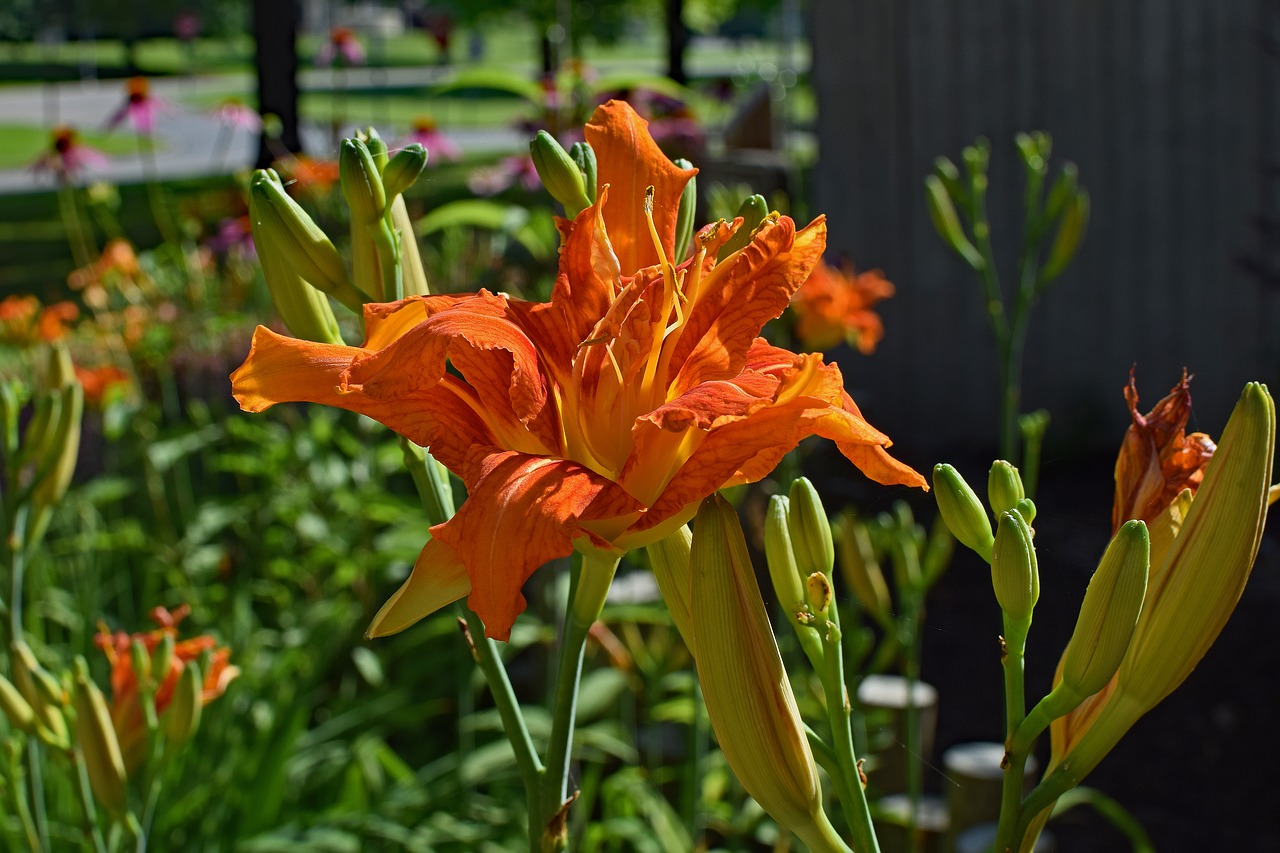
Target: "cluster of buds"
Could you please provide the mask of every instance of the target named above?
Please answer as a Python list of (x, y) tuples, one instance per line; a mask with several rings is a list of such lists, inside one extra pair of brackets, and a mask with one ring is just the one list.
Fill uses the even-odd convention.
[(835, 548), (830, 525), (816, 490), (807, 478), (799, 478), (791, 484), (789, 495), (775, 495), (770, 499), (765, 524), (765, 552), (771, 580), (778, 599), (805, 652), (816, 668), (821, 668), (824, 652), (823, 641), (839, 637), (838, 623), (832, 612), (833, 600), (832, 574), (835, 562)]

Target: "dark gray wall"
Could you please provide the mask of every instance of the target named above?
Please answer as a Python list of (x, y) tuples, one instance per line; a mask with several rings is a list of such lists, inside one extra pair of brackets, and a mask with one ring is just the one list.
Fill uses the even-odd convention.
[(1151, 405), (1173, 385), (1184, 365), (1194, 372), (1195, 427), (1218, 434), (1244, 382), (1254, 379), (1280, 384), (1280, 284), (1251, 268), (1272, 264), (1280, 232), (1264, 238), (1255, 223), (1277, 216), (1277, 33), (1275, 3), (1262, 0), (1062, 0), (1052, 3), (992, 0), (814, 0), (814, 77), (818, 98), (819, 163), (815, 183), (817, 209), (830, 215), (830, 256), (846, 254), (862, 268), (881, 267), (899, 289), (883, 310), (888, 335), (875, 356), (848, 362), (849, 385), (872, 421), (893, 436), (910, 462), (929, 464), (933, 454), (980, 442), (996, 447), (996, 359), (973, 276), (936, 238), (924, 207), (922, 181), (939, 153), (958, 161), (961, 148), (983, 134), (993, 143), (991, 204), (997, 252), (1020, 241), (1021, 174), (1011, 140), (1017, 130), (1047, 129), (1054, 137), (1054, 165), (1073, 159), (1093, 199), (1093, 217), (1081, 254), (1036, 309), (1026, 365), (1023, 408), (1049, 407), (1054, 416), (1050, 441), (1067, 448), (1116, 447), (1127, 421), (1119, 391), (1136, 361), (1142, 402)]

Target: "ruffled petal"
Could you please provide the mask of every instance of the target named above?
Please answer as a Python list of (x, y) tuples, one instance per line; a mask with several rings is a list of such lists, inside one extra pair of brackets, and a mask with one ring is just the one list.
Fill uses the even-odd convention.
[(450, 546), (466, 567), (472, 584), (468, 604), (484, 621), (488, 637), (506, 641), (515, 618), (526, 607), (521, 588), (533, 571), (550, 560), (571, 554), (575, 538), (588, 537), (596, 547), (609, 548), (608, 542), (580, 527), (579, 522), (628, 516), (644, 509), (618, 485), (569, 460), (528, 455), (491, 448), (474, 451), (465, 476), (469, 496), (452, 519), (431, 529), (434, 538)]
[(470, 591), (470, 582), (465, 568), (452, 547), (432, 538), (421, 551), (409, 576), (404, 583), (379, 610), (366, 632), (369, 638), (398, 633), (428, 615), (465, 596)]

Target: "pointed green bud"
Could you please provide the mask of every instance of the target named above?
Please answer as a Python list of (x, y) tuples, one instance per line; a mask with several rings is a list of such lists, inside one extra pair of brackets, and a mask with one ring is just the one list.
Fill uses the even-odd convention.
[(946, 192), (954, 202), (965, 203), (967, 192), (962, 183), (960, 172), (952, 161), (944, 156), (938, 156), (934, 162), (934, 174), (941, 181)]
[(597, 176), (598, 172), (596, 156), (590, 144), (583, 142), (576, 142), (570, 149), (570, 155), (582, 174), (585, 194), (593, 205), (598, 199), (597, 188)]
[(646, 546), (646, 552), (650, 562), (650, 567), (660, 591), (679, 633), (690, 651), (694, 653), (694, 641), (690, 608), (690, 553), (692, 534), (687, 526), (682, 526), (659, 541)]
[(195, 661), (188, 661), (184, 667), (171, 700), (160, 720), (163, 735), (172, 745), (180, 745), (192, 737), (198, 728), (202, 712), (202, 693), (203, 689), (200, 665)]
[(167, 678), (170, 668), (176, 643), (172, 634), (166, 633), (161, 638), (152, 653), (150, 660), (150, 671), (157, 684), (162, 684)]
[[(674, 262), (678, 264), (686, 257), (695, 231), (695, 220), (697, 196), (696, 175), (689, 179), (682, 193), (679, 204), (675, 235)], [(674, 164), (682, 170), (689, 170), (694, 169), (692, 163), (685, 159), (675, 159)]]
[(1037, 511), (1035, 504), (1030, 498), (1022, 498), (1015, 504), (1014, 509), (1023, 519), (1028, 525), (1032, 525), (1035, 519)]
[(1046, 283), (1059, 276), (1074, 257), (1083, 239), (1087, 226), (1089, 215), (1089, 196), (1085, 190), (1078, 190), (1068, 201), (1060, 221), (1059, 228), (1044, 265), (1039, 272), (1039, 282)]
[(947, 464), (937, 464), (933, 471), (933, 483), (935, 496), (943, 519), (957, 540), (974, 551), (987, 562), (991, 561), (994, 536), (986, 511), (975, 493), (955, 468)]
[(988, 479), (988, 502), (995, 516), (1014, 509), (1018, 501), (1026, 496), (1023, 484), (1018, 469), (1005, 460), (996, 460), (990, 469)]
[(789, 528), (790, 501), (785, 495), (774, 495), (770, 498), (766, 515), (764, 535), (766, 559), (774, 590), (780, 604), (790, 621), (806, 609), (806, 597), (802, 573), (798, 567)]
[(389, 197), (400, 195), (414, 184), (422, 173), (428, 161), (429, 152), (419, 143), (411, 143), (400, 150), (389, 160), (382, 173), (384, 189)]
[(735, 216), (742, 218), (742, 224), (734, 234), (719, 250), (718, 259), (722, 261), (749, 244), (756, 229), (769, 214), (768, 206), (762, 195), (754, 194), (745, 199), (741, 204)]
[(929, 175), (925, 180), (927, 207), (935, 229), (946, 245), (959, 255), (974, 271), (982, 271), (985, 267), (985, 262), (982, 256), (965, 235), (951, 197), (941, 179), (935, 175)]
[(813, 572), (806, 580), (806, 594), (810, 607), (815, 614), (821, 616), (829, 610), (833, 597), (833, 591), (830, 579), (824, 572)]
[(388, 149), (385, 142), (375, 128), (371, 126), (357, 132), (357, 136), (368, 150), (377, 169), (380, 174), (385, 170), (388, 164)]
[(556, 201), (564, 207), (567, 218), (572, 219), (591, 204), (586, 192), (582, 171), (556, 139), (548, 132), (541, 129), (530, 143), (530, 150), (536, 170), (544, 186)]
[(1049, 193), (1044, 209), (1043, 221), (1051, 223), (1057, 220), (1065, 208), (1069, 200), (1075, 197), (1077, 193), (1078, 170), (1075, 164), (1067, 161), (1063, 166)]
[(73, 692), (73, 703), (76, 715), (74, 731), (76, 745), (82, 752), (91, 788), (96, 799), (113, 814), (119, 815), (124, 812), (126, 805), (126, 772), (120, 747), (104, 696), (95, 683), (89, 678), (87, 664), (83, 658), (77, 658)]
[(885, 579), (865, 524), (850, 512), (846, 512), (833, 532), (836, 539), (838, 563), (844, 582), (848, 585), (857, 601), (881, 622), (892, 614), (892, 603)]
[(341, 143), (339, 155), (339, 170), (342, 189), (350, 210), (353, 221), (371, 226), (383, 217), (387, 206), (387, 198), (379, 170), (369, 149), (360, 139), (348, 138)]
[(0, 674), (0, 709), (13, 727), (29, 734), (35, 734), (37, 730), (37, 722), (34, 709), (17, 688)]
[(1018, 513), (1010, 511), (1000, 514), (993, 548), (991, 564), (993, 585), (998, 602), (1007, 619), (1014, 625), (1029, 626), (1039, 594), (1038, 566), (1030, 528)]
[(41, 666), (29, 646), (24, 641), (16, 641), (10, 645), (14, 684), (35, 713), (41, 738), (54, 747), (63, 748), (68, 744), (68, 731), (63, 711), (70, 699), (56, 678)]
[(59, 397), (56, 425), (49, 430), (49, 441), (40, 460), (40, 479), (31, 496), (36, 512), (30, 517), (27, 533), (27, 543), (34, 543), (42, 537), (53, 507), (62, 499), (71, 483), (79, 456), (84, 396), (83, 389), (75, 374), (69, 351), (61, 343), (51, 346), (48, 376), (50, 394)]
[(816, 489), (806, 477), (800, 477), (793, 481), (790, 488), (788, 520), (792, 544), (800, 572), (805, 578), (816, 571), (829, 575), (834, 568), (835, 552), (829, 520)]
[(1118, 669), (1130, 644), (1146, 594), (1150, 545), (1146, 524), (1135, 520), (1124, 524), (1109, 544), (1088, 586), (1073, 633), (1064, 652), (1061, 683), (1081, 700), (1098, 692), (1107, 684)]
[(401, 195), (395, 198), (391, 206), (391, 216), (392, 224), (400, 243), (404, 296), (427, 295), (431, 292), (419, 250), (416, 233), (404, 199)]

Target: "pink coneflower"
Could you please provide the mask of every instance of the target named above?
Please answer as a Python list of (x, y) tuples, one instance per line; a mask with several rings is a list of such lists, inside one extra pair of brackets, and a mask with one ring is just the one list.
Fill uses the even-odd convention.
[(419, 116), (413, 120), (410, 133), (402, 144), (418, 143), (427, 149), (430, 158), (428, 162), (441, 160), (448, 161), (455, 161), (461, 158), (461, 151), (458, 146), (441, 131), (435, 121), (430, 116)]
[(114, 128), (127, 119), (138, 132), (148, 135), (152, 133), (156, 116), (165, 106), (164, 102), (150, 93), (149, 81), (141, 76), (129, 79), (127, 86), (127, 100), (112, 116), (108, 123), (108, 128)]
[(50, 147), (33, 163), (32, 168), (38, 172), (48, 172), (63, 180), (69, 180), (85, 169), (97, 168), (107, 163), (107, 157), (100, 152), (80, 142), (76, 130), (63, 126), (53, 129)]
[(262, 119), (259, 113), (236, 98), (228, 98), (219, 105), (215, 111), (217, 118), (226, 126), (232, 129), (256, 132), (262, 128)]
[(498, 194), (520, 182), (527, 191), (535, 191), (542, 186), (531, 156), (525, 154), (507, 157), (494, 166), (477, 169), (468, 177), (467, 184), (473, 194), (489, 196)]
[(320, 47), (314, 59), (314, 64), (319, 67), (326, 67), (340, 60), (340, 65), (345, 67), (361, 65), (365, 63), (365, 53), (354, 32), (350, 27), (338, 26), (331, 30), (328, 41)]

